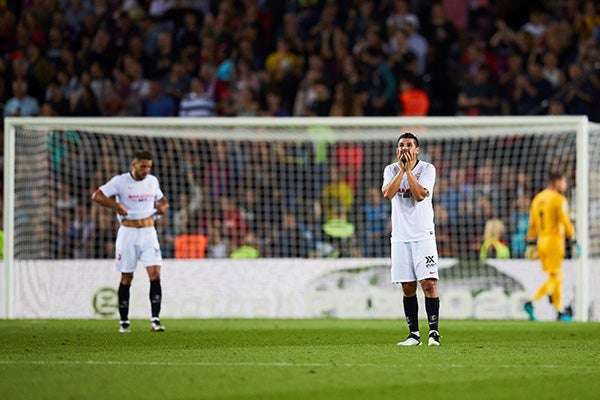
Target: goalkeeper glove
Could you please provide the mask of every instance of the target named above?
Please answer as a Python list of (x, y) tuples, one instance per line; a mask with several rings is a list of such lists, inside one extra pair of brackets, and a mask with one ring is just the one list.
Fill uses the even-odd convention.
[(531, 240), (527, 240), (526, 242), (527, 244), (524, 255), (527, 259), (531, 260), (535, 260), (539, 258), (538, 250), (537, 249), (536, 242)]
[(582, 251), (580, 246), (575, 238), (573, 238), (568, 240), (568, 242), (571, 248), (572, 253), (572, 258), (577, 258), (581, 257)]

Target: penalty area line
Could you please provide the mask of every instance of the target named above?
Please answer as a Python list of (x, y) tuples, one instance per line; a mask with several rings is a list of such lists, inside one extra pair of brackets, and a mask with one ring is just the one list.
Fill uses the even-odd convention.
[[(394, 364), (368, 363), (346, 363), (300, 362), (296, 363), (292, 362), (234, 362), (172, 361), (127, 361), (105, 360), (86, 360), (82, 361), (72, 360), (0, 360), (0, 365), (40, 365), (44, 366), (75, 365), (104, 366), (146, 366), (179, 367), (331, 367), (358, 368), (362, 367), (369, 368), (377, 367), (390, 368), (399, 367), (402, 365)], [(455, 364), (439, 365), (438, 363), (437, 367), (454, 368), (505, 368), (509, 369), (522, 368), (531, 368), (531, 365), (473, 365)], [(536, 368), (555, 369), (583, 369), (598, 368), (593, 366), (577, 365), (556, 365), (548, 364), (546, 365), (535, 365)], [(412, 365), (412, 367), (419, 368), (428, 368), (430, 365)]]

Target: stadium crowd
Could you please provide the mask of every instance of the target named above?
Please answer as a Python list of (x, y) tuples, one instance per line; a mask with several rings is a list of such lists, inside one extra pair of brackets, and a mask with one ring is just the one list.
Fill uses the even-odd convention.
[(600, 120), (599, 71), (600, 12), (594, 0), (515, 1), (417, 0), (307, 0), (285, 1), (263, 0), (45, 0), (16, 1), (0, 1), (0, 101), (4, 106), (4, 115), (81, 116), (321, 116), (585, 114), (595, 121)]
[[(192, 117), (278, 116), (538, 115), (585, 114), (593, 121), (600, 121), (600, 12), (594, 0), (519, 1), (311, 0), (286, 1), (266, 0), (146, 0), (36, 0), (17, 2), (0, 0), (0, 97), (4, 116), (169, 116)], [(315, 189), (310, 202), (291, 206), (274, 187), (261, 187), (260, 182), (273, 182), (281, 173), (290, 178), (305, 166), (286, 162), (285, 153), (308, 150), (287, 146), (248, 150), (247, 159), (267, 151), (278, 153), (269, 179), (260, 180), (266, 166), (256, 162), (253, 178), (257, 185), (225, 193), (219, 181), (235, 175), (221, 157), (236, 149), (226, 140), (197, 144), (209, 157), (191, 162), (190, 170), (160, 181), (170, 183), (165, 192), (173, 199), (173, 214), (157, 223), (166, 244), (165, 257), (175, 255), (175, 238), (190, 231), (207, 237), (206, 257), (224, 257), (245, 246), (258, 247), (260, 256), (387, 256), (389, 203), (382, 201), (379, 191), (382, 169), (390, 155), (383, 149), (331, 147), (324, 169), (310, 171)], [(527, 170), (517, 182), (500, 182), (497, 177), (515, 173), (484, 159), (470, 159), (482, 165), (477, 171), (440, 165), (436, 210), (440, 255), (478, 257), (484, 225), (490, 218), (501, 218), (507, 227), (506, 241), (516, 240), (512, 256), (522, 256), (520, 235), (530, 196), (535, 188)], [(50, 257), (78, 258), (111, 256), (115, 222), (105, 213), (97, 214), (86, 205), (89, 179), (77, 183), (82, 193), (59, 189), (78, 179), (65, 172), (56, 177), (57, 191), (68, 198), (55, 200), (56, 218), (53, 222), (58, 233)], [(89, 165), (96, 185), (102, 182), (95, 169), (117, 173), (124, 165), (104, 158)], [(153, 148), (176, 145), (179, 149), (166, 149), (162, 154), (178, 154), (178, 160), (190, 161), (185, 144), (153, 144)], [(441, 145), (426, 150), (434, 164), (454, 156)], [(498, 185), (510, 185), (512, 195), (504, 198)], [(107, 247), (87, 248), (81, 243), (104, 242)], [(77, 132), (59, 140), (80, 142)], [(269, 198), (268, 206), (280, 209), (268, 209), (256, 199)], [(174, 160), (158, 159), (158, 165), (172, 164)], [(262, 226), (274, 214), (279, 219)], [(366, 177), (359, 185), (356, 173)], [(350, 159), (357, 165), (343, 164)]]

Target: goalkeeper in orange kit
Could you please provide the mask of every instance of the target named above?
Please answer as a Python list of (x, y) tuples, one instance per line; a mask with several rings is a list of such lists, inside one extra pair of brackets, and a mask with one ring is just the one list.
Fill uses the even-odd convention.
[(548, 274), (548, 278), (539, 288), (531, 300), (524, 304), (524, 309), (528, 314), (531, 320), (535, 320), (533, 303), (550, 294), (551, 301), (557, 312), (557, 320), (567, 321), (572, 319), (570, 313), (565, 312), (562, 302), (562, 290), (563, 276), (562, 265), (565, 255), (565, 241), (568, 240), (572, 244), (576, 244), (574, 228), (568, 215), (568, 200), (564, 195), (568, 185), (566, 175), (560, 172), (550, 172), (548, 186), (534, 197), (530, 209), (528, 232), (526, 238), (528, 246), (526, 253), (527, 258), (535, 258), (539, 256), (543, 271)]

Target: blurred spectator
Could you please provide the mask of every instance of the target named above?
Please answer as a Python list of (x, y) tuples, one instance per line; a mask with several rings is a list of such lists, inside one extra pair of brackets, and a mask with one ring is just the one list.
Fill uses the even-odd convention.
[(306, 32), (301, 31), (299, 24), (299, 16), (292, 12), (286, 12), (283, 16), (283, 22), (281, 28), (281, 32), (280, 37), (292, 44), (291, 47), (300, 51), (305, 47), (303, 42), (306, 38)]
[(308, 58), (308, 68), (303, 78), (299, 83), (297, 92), (294, 100), (293, 111), (293, 116), (306, 116), (310, 113), (309, 108), (312, 103), (315, 102), (317, 94), (316, 85), (318, 81), (325, 79), (324, 66), (324, 62), (318, 57), (313, 55)]
[[(112, 213), (102, 212), (97, 204), (93, 203), (92, 206), (92, 215), (94, 215), (97, 222), (95, 236), (96, 244), (93, 249), (94, 251), (93, 258), (104, 258), (111, 259), (115, 257), (115, 245), (116, 233), (118, 225), (117, 219), (115, 217)], [(164, 244), (168, 250), (168, 242), (161, 242), (161, 251)]]
[(486, 221), (480, 253), (480, 260), (484, 261), (489, 258), (507, 259), (510, 258), (510, 250), (503, 240), (504, 230), (505, 232), (504, 223), (499, 219), (491, 219)]
[(29, 63), (29, 74), (43, 87), (47, 87), (48, 83), (56, 77), (56, 71), (53, 64), (43, 55), (40, 47), (34, 43), (30, 43), (27, 48), (27, 59)]
[(251, 62), (242, 58), (237, 61), (233, 78), (230, 89), (231, 94), (234, 98), (239, 90), (249, 89), (257, 93), (261, 92), (262, 84), (260, 73), (256, 70)]
[(80, 87), (79, 91), (72, 93), (69, 100), (70, 104), (70, 114), (76, 116), (100, 116), (101, 112), (99, 107), (98, 102), (94, 93), (89, 85), (85, 85)]
[(430, 103), (428, 93), (417, 86), (415, 77), (408, 75), (402, 77), (400, 81), (399, 100), (400, 108), (397, 115), (406, 116), (425, 116), (428, 114)]
[(548, 51), (542, 55), (543, 65), (542, 71), (544, 78), (548, 80), (552, 86), (553, 89), (557, 89), (563, 86), (565, 82), (565, 75), (563, 71), (559, 68), (558, 63), (558, 55), (552, 51)]
[(416, 57), (416, 63), (414, 68), (411, 72), (418, 76), (422, 76), (426, 70), (426, 59), (428, 51), (428, 42), (419, 32), (419, 20), (407, 20), (406, 26), (403, 29), (406, 35), (408, 48)]
[[(155, 221), (156, 229), (160, 239), (160, 244), (162, 256), (165, 258), (175, 258), (175, 243), (176, 235), (174, 230), (172, 226), (171, 220), (168, 215), (163, 215)], [(108, 213), (100, 213), (103, 215), (111, 215)], [(110, 228), (113, 232), (114, 232), (114, 228)]]
[(508, 55), (505, 67), (500, 72), (498, 87), (501, 100), (501, 109), (503, 114), (517, 114), (517, 104), (512, 101), (516, 87), (517, 78), (523, 74), (523, 60), (520, 54), (513, 52)]
[(161, 83), (164, 93), (172, 97), (175, 103), (179, 104), (183, 96), (190, 91), (190, 77), (187, 73), (182, 63), (178, 62), (174, 62), (171, 67), (169, 73), (161, 79)]
[(85, 65), (90, 65), (97, 63), (105, 76), (109, 75), (113, 69), (115, 67), (118, 55), (117, 49), (112, 41), (111, 32), (109, 32), (107, 28), (101, 28), (96, 30), (94, 34), (88, 49), (85, 52), (84, 57)]
[(87, 259), (92, 258), (94, 249), (95, 239), (97, 231), (96, 223), (89, 211), (88, 207), (79, 204), (75, 209), (75, 213), (70, 225), (68, 228), (68, 248), (72, 251), (66, 258), (83, 259)]
[(237, 184), (235, 173), (234, 166), (230, 161), (233, 156), (229, 150), (228, 143), (222, 140), (215, 140), (207, 142), (206, 157), (204, 164), (202, 182), (202, 187), (206, 189), (206, 194), (205, 198), (213, 199), (217, 199), (224, 196), (232, 196)]
[[(17, 54), (12, 60), (11, 65), (10, 63), (11, 68), (8, 68), (8, 78), (11, 85), (7, 86), (12, 89), (12, 82), (19, 80), (27, 82), (27, 91), (29, 95), (33, 97), (39, 102), (44, 101), (45, 89), (37, 79), (29, 72), (30, 64), (23, 54)], [(12, 92), (10, 92), (11, 96)]]
[(423, 23), (422, 32), (428, 43), (427, 62), (427, 73), (429, 77), (428, 89), (430, 101), (430, 110), (429, 115), (453, 115), (457, 112), (455, 105), (445, 99), (456, 98), (456, 85), (453, 81), (457, 69), (460, 52), (458, 27), (449, 21), (449, 15), (445, 12), (443, 2), (436, 1), (431, 5), (430, 18)]
[(350, 85), (344, 81), (338, 81), (335, 86), (332, 103), (329, 116), (347, 117), (358, 116), (363, 116), (363, 99), (359, 94), (355, 94)]
[(213, 93), (214, 92), (213, 88), (207, 86), (205, 82), (200, 77), (195, 77), (191, 79), (191, 92), (187, 93), (181, 100), (179, 106), (179, 117), (211, 117), (216, 116), (216, 105)]
[(245, 244), (244, 240), (250, 232), (249, 228), (240, 208), (236, 204), (234, 200), (224, 196), (220, 198), (220, 203), (222, 215), (222, 231), (223, 235), (231, 245), (232, 251)]
[(175, 102), (172, 97), (164, 93), (160, 81), (156, 80), (150, 82), (150, 89), (148, 97), (143, 101), (144, 108), (143, 115), (149, 117), (168, 117), (176, 115), (177, 107)]
[[(48, 45), (45, 50), (45, 56), (48, 61), (52, 64), (54, 68), (58, 67), (60, 60), (61, 55), (64, 44), (63, 39), (61, 32), (57, 26), (53, 26), (49, 28), (48, 35)], [(57, 11), (52, 15), (64, 15), (58, 11)]]
[(362, 256), (367, 257), (384, 257), (388, 256), (391, 230), (391, 223), (390, 214), (391, 210), (389, 202), (384, 199), (379, 188), (375, 187), (371, 187), (368, 189), (366, 205), (362, 206), (362, 210), (364, 221), (364, 231), (362, 241)]
[(539, 106), (544, 99), (548, 98), (552, 91), (552, 87), (550, 83), (544, 76), (541, 61), (534, 57), (527, 62), (527, 72), (516, 77), (514, 90), (512, 99), (516, 104), (516, 112), (520, 115), (540, 114)]
[(471, 82), (476, 79), (482, 68), (480, 67), (488, 67), (489, 75), (490, 79), (494, 79), (497, 75), (497, 67), (495, 58), (488, 48), (486, 41), (481, 39), (474, 35), (468, 44), (464, 53), (461, 58), (460, 63), (459, 80), (460, 84), (463, 88)]
[(150, 93), (150, 81), (144, 77), (144, 71), (141, 63), (129, 57), (125, 56), (124, 59), (124, 63), (125, 73), (131, 78), (130, 84), (131, 94), (140, 100), (140, 103), (142, 103), (149, 97)]
[(449, 214), (446, 208), (443, 204), (438, 204), (434, 206), (435, 224), (435, 233), (439, 256), (451, 258), (457, 256), (456, 248), (458, 244), (457, 241), (452, 234), (456, 227), (452, 225), (449, 218)]
[(255, 237), (252, 233), (248, 233), (244, 239), (244, 241), (242, 245), (235, 249), (230, 253), (229, 257), (233, 259), (257, 259), (260, 255), (259, 244)]
[(488, 65), (480, 65), (472, 83), (467, 83), (459, 93), (457, 102), (459, 109), (459, 114), (472, 116), (483, 115), (496, 115), (498, 112), (499, 100), (497, 88), (490, 80), (490, 71)]
[(299, 76), (301, 73), (301, 67), (300, 60), (295, 53), (294, 44), (290, 39), (281, 38), (277, 40), (277, 46), (276, 50), (268, 55), (265, 61), (265, 70), (268, 75), (269, 81), (275, 83), (280, 83), (288, 76)]
[(17, 31), (16, 33), (17, 19), (15, 13), (10, 9), (3, 8), (0, 14), (0, 54), (10, 54), (14, 49), (14, 47), (17, 42)]
[(366, 107), (366, 116), (390, 116), (395, 114), (395, 108), (394, 104), (396, 99), (397, 87), (396, 81), (392, 72), (383, 58), (383, 53), (376, 48), (370, 47), (365, 50), (362, 57), (364, 72), (370, 85), (369, 88), (369, 100)]
[(140, 116), (142, 112), (142, 100), (135, 91), (132, 90), (131, 77), (116, 67), (113, 71), (112, 77), (113, 77), (111, 86), (110, 97), (106, 103), (106, 108), (105, 112), (110, 116)]
[(4, 116), (35, 116), (39, 115), (40, 109), (38, 100), (28, 94), (28, 88), (27, 83), (23, 80), (17, 80), (12, 83), (13, 96), (8, 100), (4, 108)]
[(401, 30), (405, 28), (408, 24), (418, 24), (418, 17), (414, 14), (410, 12), (408, 0), (393, 0), (391, 9), (390, 13), (385, 22), (388, 36), (390, 36), (397, 30)]
[(28, 45), (33, 43), (41, 47), (45, 46), (46, 42), (46, 37), (45, 28), (40, 20), (41, 17), (47, 17), (41, 13), (38, 14), (33, 8), (29, 9), (24, 9), (20, 19), (21, 23), (26, 27), (30, 40), (31, 39)]
[(167, 31), (160, 31), (157, 36), (155, 53), (151, 55), (154, 61), (151, 71), (147, 71), (149, 77), (160, 80), (168, 74), (176, 60), (177, 55), (172, 45), (172, 34)]
[(47, 106), (52, 115), (57, 116), (65, 116), (69, 115), (69, 104), (68, 100), (64, 96), (58, 81), (55, 80), (49, 83), (48, 85), (44, 104), (43, 102), (43, 106)]
[(573, 23), (575, 31), (581, 39), (585, 39), (591, 36), (594, 30), (594, 28), (600, 25), (600, 14), (598, 11), (598, 6), (597, 2), (590, 0), (584, 0), (581, 4), (581, 11), (577, 13)]
[(542, 41), (546, 32), (546, 26), (547, 14), (541, 8), (535, 7), (531, 11), (529, 15), (529, 20), (520, 28), (525, 32), (530, 34), (535, 42), (538, 43)]
[(271, 222), (275, 216), (268, 212), (268, 206), (262, 199), (256, 187), (248, 187), (240, 194), (239, 207), (244, 219), (250, 231), (253, 232), (258, 240), (263, 240), (268, 234), (268, 232), (271, 228)]
[(356, 142), (340, 142), (335, 146), (334, 153), (334, 157), (339, 174), (342, 180), (346, 182), (350, 187), (353, 193), (356, 194), (360, 184), (365, 155), (361, 146)]
[(108, 115), (108, 104), (113, 96), (112, 89), (112, 82), (106, 75), (104, 70), (99, 62), (92, 62), (89, 69), (90, 83), (90, 87), (93, 91), (100, 108), (100, 112), (104, 115)]
[(367, 30), (370, 25), (380, 25), (379, 17), (376, 15), (375, 0), (359, 0), (356, 8), (352, 8), (348, 11), (349, 15), (346, 24), (345, 30), (349, 35), (350, 42), (356, 42), (357, 39), (366, 35)]
[(213, 225), (211, 224), (208, 229), (208, 237), (207, 258), (225, 258), (228, 256), (229, 248), (228, 242), (224, 239), (219, 226)]
[(568, 64), (567, 74), (568, 76), (568, 89), (564, 99), (567, 114), (572, 115), (590, 115), (592, 112), (592, 105), (597, 94), (597, 92), (589, 78), (583, 72), (580, 65), (576, 62)]
[(277, 231), (277, 235), (275, 239), (275, 257), (292, 257), (307, 258), (315, 256), (315, 243), (310, 231), (297, 221), (297, 216), (291, 212), (283, 213), (281, 227)]
[(330, 115), (332, 106), (333, 100), (330, 88), (327, 82), (323, 79), (317, 79), (313, 84), (311, 89), (314, 96), (312, 100), (308, 105), (305, 116), (325, 117)]
[(558, 99), (553, 99), (549, 101), (548, 106), (548, 115), (566, 115), (565, 105), (564, 104), (562, 100)]
[(230, 111), (231, 112), (230, 116), (249, 117), (259, 116), (260, 105), (256, 94), (250, 89), (245, 89), (240, 90), (237, 95), (233, 100)]
[(283, 117), (290, 116), (290, 113), (282, 105), (282, 97), (278, 90), (272, 89), (267, 91), (266, 96), (266, 110), (262, 114), (273, 117)]
[(327, 255), (328, 258), (351, 257), (360, 257), (360, 250), (357, 244), (356, 231), (355, 225), (348, 220), (348, 213), (343, 205), (339, 203), (333, 206), (331, 210), (331, 217), (326, 220), (322, 225), (323, 236), (323, 240), (331, 246), (334, 251)]
[(514, 201), (509, 219), (509, 223), (512, 233), (510, 237), (511, 243), (511, 254), (513, 258), (523, 258), (525, 253), (526, 243), (526, 237), (529, 221), (530, 201), (531, 197), (528, 195), (519, 195)]
[(493, 209), (492, 214), (495, 216), (505, 216), (508, 211), (508, 207), (503, 207), (506, 198), (505, 191), (500, 185), (501, 181), (499, 178), (499, 170), (495, 168), (492, 159), (487, 159), (480, 163), (479, 167), (477, 170), (476, 180), (472, 190), (472, 199), (474, 207), (477, 208), (477, 204), (480, 202), (480, 198), (484, 197), (490, 202)]
[(337, 167), (331, 166), (329, 172), (330, 176), (329, 181), (323, 188), (321, 195), (321, 203), (325, 215), (325, 219), (328, 220), (333, 218), (336, 210), (342, 207), (346, 210), (351, 210), (354, 202), (354, 195), (351, 187), (348, 183), (344, 181)]
[(336, 49), (347, 48), (349, 43), (347, 35), (342, 29), (339, 16), (339, 5), (334, 2), (326, 2), (321, 12), (319, 20), (309, 31), (309, 41), (316, 43), (316, 48), (313, 54), (317, 54), (321, 58), (328, 68), (334, 62)]
[(194, 49), (199, 50), (201, 43), (201, 37), (200, 33), (201, 22), (199, 18), (203, 13), (196, 11), (189, 10), (184, 13), (182, 21), (182, 26), (178, 27), (174, 36), (175, 50), (181, 53), (187, 49)]
[(442, 205), (447, 213), (448, 213), (449, 223), (456, 224), (460, 215), (459, 212), (459, 205), (462, 199), (462, 195), (459, 188), (459, 182), (455, 179), (450, 179), (441, 173), (437, 178), (434, 197), (434, 203)]

